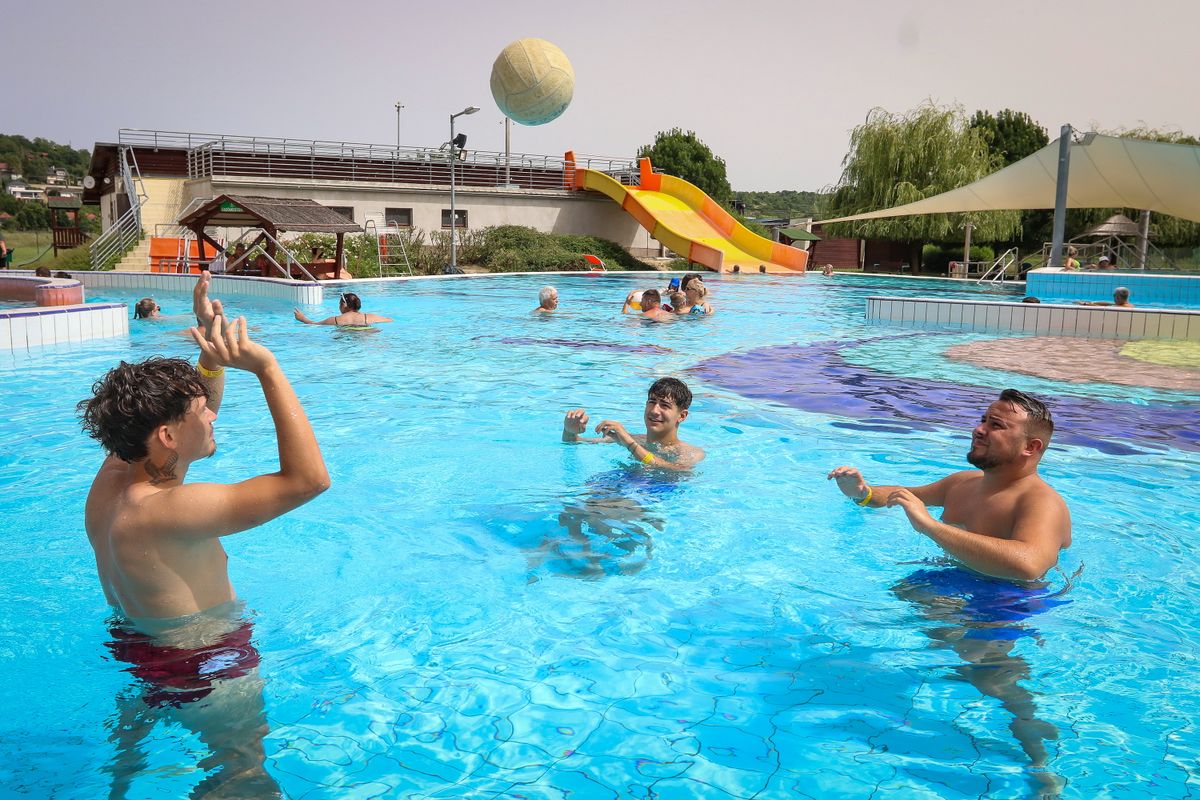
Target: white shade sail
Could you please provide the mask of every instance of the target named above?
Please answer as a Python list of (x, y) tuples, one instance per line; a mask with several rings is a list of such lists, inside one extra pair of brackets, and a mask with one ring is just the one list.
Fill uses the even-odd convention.
[[(1150, 210), (1200, 223), (1200, 146), (1088, 134), (1070, 146), (1067, 207), (1074, 208), (1126, 208)], [(963, 187), (897, 207), (824, 221), (820, 224), (921, 214), (1054, 208), (1059, 145), (1057, 140), (1010, 166)]]

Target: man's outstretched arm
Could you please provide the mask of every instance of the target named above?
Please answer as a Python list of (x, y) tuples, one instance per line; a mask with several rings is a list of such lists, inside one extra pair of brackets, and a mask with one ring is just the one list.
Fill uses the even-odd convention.
[(856, 467), (842, 466), (836, 468), (829, 473), (826, 479), (835, 479), (840, 490), (856, 503), (865, 507), (883, 507), (887, 505), (889, 496), (898, 489), (906, 488), (919, 498), (928, 506), (943, 507), (949, 487), (967, 473), (956, 473), (933, 483), (916, 487), (904, 487), (893, 485), (869, 485)]
[(1064, 503), (1054, 497), (1041, 497), (1024, 501), (1017, 511), (1017, 519), (1010, 539), (1002, 539), (961, 529), (932, 518), (923, 502), (909, 490), (901, 488), (891, 493), (887, 501), (888, 506), (901, 506), (915, 530), (928, 536), (946, 552), (975, 571), (1001, 578), (1021, 580), (1037, 580), (1057, 563), (1060, 548), (1070, 527), (1069, 514)]
[(193, 333), (205, 356), (221, 364), (251, 372), (259, 379), (276, 431), (280, 468), (277, 472), (259, 476), (236, 484), (187, 484), (159, 493), (153, 502), (158, 528), (183, 537), (206, 537), (226, 535), (248, 529), (281, 515), (307, 502), (329, 488), (330, 480), (316, 439), (306, 415), (294, 391), (272, 353), (248, 338), (245, 318), (241, 318), (227, 331), (222, 330), (222, 320), (217, 318), (211, 340), (205, 340), (196, 328)]

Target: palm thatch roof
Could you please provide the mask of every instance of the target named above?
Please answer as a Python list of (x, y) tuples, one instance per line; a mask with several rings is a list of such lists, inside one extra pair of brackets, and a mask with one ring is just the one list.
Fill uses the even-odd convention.
[(1075, 238), (1090, 238), (1114, 236), (1135, 236), (1139, 234), (1138, 224), (1126, 216), (1118, 213), (1112, 216), (1103, 222), (1081, 233)]
[(334, 233), (361, 232), (361, 228), (336, 211), (312, 200), (239, 195), (219, 195), (178, 220), (178, 224), (194, 229), (199, 224), (216, 227), (262, 227), (276, 231)]

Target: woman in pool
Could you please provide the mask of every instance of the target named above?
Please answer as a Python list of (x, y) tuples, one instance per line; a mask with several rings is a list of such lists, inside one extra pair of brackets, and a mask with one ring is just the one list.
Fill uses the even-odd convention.
[(134, 313), (134, 319), (157, 319), (161, 317), (161, 308), (152, 298), (147, 297), (138, 301), (135, 306)]
[(339, 314), (320, 321), (311, 320), (298, 309), (294, 309), (295, 319), (308, 325), (330, 325), (345, 328), (359, 329), (366, 328), (374, 324), (392, 322), (392, 318), (361, 312), (361, 300), (355, 293), (345, 292), (340, 296), (339, 305)]
[(714, 314), (714, 308), (704, 300), (708, 292), (707, 288), (701, 279), (697, 277), (688, 282), (684, 292), (686, 300), (684, 306), (676, 308), (675, 313), (685, 315), (704, 316)]

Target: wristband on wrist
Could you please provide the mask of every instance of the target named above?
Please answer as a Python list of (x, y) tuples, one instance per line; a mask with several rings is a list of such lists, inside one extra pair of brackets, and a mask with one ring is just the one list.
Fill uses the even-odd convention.
[(865, 497), (860, 500), (854, 500), (855, 504), (864, 507), (870, 503), (873, 496), (873, 489), (868, 485), (868, 491)]
[(206, 368), (199, 362), (197, 364), (197, 369), (201, 376), (210, 379), (220, 378), (225, 372), (225, 367), (220, 367), (215, 370), (210, 370)]
[(646, 465), (650, 464), (654, 461), (654, 457), (653, 453), (647, 450), (644, 456), (639, 459), (640, 462)]

